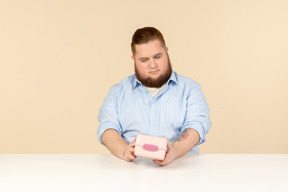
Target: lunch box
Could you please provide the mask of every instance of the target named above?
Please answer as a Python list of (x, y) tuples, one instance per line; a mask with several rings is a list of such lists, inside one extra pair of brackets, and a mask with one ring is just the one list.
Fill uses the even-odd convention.
[(166, 157), (165, 156), (167, 149), (167, 139), (165, 138), (152, 136), (144, 135), (138, 135), (136, 138), (135, 148), (135, 152), (134, 153), (136, 156), (154, 159), (161, 160), (162, 160)]

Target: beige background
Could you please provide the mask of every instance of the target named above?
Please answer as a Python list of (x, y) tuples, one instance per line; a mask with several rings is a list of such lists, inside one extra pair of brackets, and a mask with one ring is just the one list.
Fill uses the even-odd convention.
[(288, 153), (288, 112), (288, 92), (287, 88), (288, 78), (288, 1), (284, 0), (220, 0), (216, 1), (212, 0), (148, 0), (144, 1), (126, 0), (122, 1), (64, 0), (43, 1), (33, 0), (0, 0), (0, 153), (97, 153), (108, 152), (96, 139), (98, 110), (110, 87), (133, 72), (133, 62), (130, 57), (130, 42), (132, 34), (137, 28), (145, 26), (154, 26), (161, 30), (166, 40), (174, 70), (183, 75), (192, 78), (201, 84), (205, 95), (211, 109), (212, 127), (207, 137), (207, 142), (200, 147), (201, 153)]

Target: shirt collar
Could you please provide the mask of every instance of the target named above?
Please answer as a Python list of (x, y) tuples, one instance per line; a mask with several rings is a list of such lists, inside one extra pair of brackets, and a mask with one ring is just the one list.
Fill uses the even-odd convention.
[[(173, 83), (178, 84), (178, 82), (177, 73), (173, 71), (172, 71), (171, 75), (168, 81), (167, 81), (168, 83), (166, 84), (170, 84), (170, 82), (175, 82)], [(133, 90), (140, 85), (142, 85), (142, 83), (137, 79), (135, 73), (134, 75), (131, 82), (132, 84), (132, 88)]]
[(172, 80), (175, 84), (179, 84), (178, 83), (177, 73), (173, 71), (172, 72), (170, 79), (168, 81), (168, 85)]
[(132, 84), (132, 89), (134, 90), (137, 86), (141, 85), (141, 82), (137, 79), (135, 74), (134, 74), (131, 82)]

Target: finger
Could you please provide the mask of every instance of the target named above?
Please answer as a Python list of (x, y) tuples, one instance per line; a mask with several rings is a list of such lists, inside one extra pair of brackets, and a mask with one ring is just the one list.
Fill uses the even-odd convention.
[(130, 153), (129, 158), (132, 160), (136, 158), (131, 154)]
[(153, 160), (154, 163), (158, 164), (162, 163), (158, 160)]
[(134, 160), (137, 156), (133, 153), (135, 152), (129, 154), (130, 157), (133, 157)]
[(137, 157), (136, 156), (134, 153), (135, 149), (133, 148), (129, 148), (127, 152), (128, 152), (128, 156), (130, 157), (133, 156), (133, 159)]
[(162, 165), (166, 163), (167, 159), (167, 155), (166, 155), (163, 160), (154, 159), (153, 161), (160, 165)]
[(135, 147), (136, 139), (136, 137), (129, 145), (133, 147)]
[(167, 152), (166, 153), (170, 151), (171, 147), (171, 145), (168, 139), (167, 140)]
[(159, 165), (165, 165), (165, 162), (164, 164), (163, 160), (153, 160), (153, 162)]

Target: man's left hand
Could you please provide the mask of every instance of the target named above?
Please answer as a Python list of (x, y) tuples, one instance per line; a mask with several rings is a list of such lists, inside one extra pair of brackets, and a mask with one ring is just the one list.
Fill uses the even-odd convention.
[(153, 162), (159, 165), (166, 165), (170, 164), (176, 159), (176, 155), (175, 150), (171, 144), (170, 145), (168, 138), (167, 141), (167, 151), (164, 159), (162, 160), (153, 160)]

